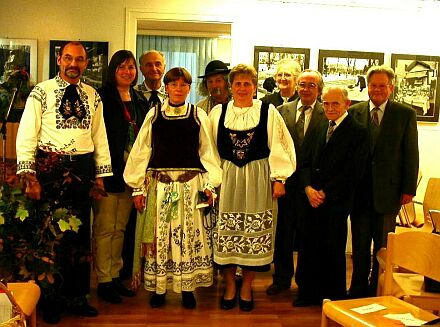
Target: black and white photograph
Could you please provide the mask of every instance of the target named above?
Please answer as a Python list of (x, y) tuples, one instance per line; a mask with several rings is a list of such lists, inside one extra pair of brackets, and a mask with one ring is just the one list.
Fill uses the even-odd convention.
[[(33, 81), (37, 80), (37, 40), (29, 39), (16, 39), (0, 38), (0, 117), (4, 118), (9, 108), (23, 110), (26, 99), (32, 88)], [(11, 116), (8, 117), (8, 121), (16, 121), (10, 117), (18, 113), (14, 110), (10, 112)], [(14, 99), (14, 102), (10, 107), (10, 102)], [(16, 94), (14, 98), (14, 92)]]
[[(108, 42), (82, 41), (81, 42), (86, 48), (89, 61), (86, 71), (83, 74), (81, 78), (83, 82), (96, 88), (100, 88), (106, 75), (108, 64)], [(60, 48), (67, 41), (59, 40), (50, 40), (50, 63), (49, 78), (53, 78), (58, 73), (57, 58)]]
[(292, 59), (297, 61), (303, 70), (309, 67), (310, 55), (310, 49), (300, 48), (271, 47), (261, 46), (254, 46), (254, 66), (258, 74), (258, 83), (257, 98), (260, 98), (268, 94), (276, 91), (276, 86), (274, 78), (276, 70), (277, 64), (280, 60), (287, 59)]
[(370, 67), (376, 65), (382, 65), (384, 62), (384, 53), (370, 52), (335, 50), (319, 50), (318, 70), (322, 73), (324, 82), (328, 85), (344, 85), (347, 89), (349, 93), (349, 99), (354, 103), (369, 100), (367, 87), (366, 74)]
[(440, 57), (418, 55), (398, 54), (392, 54), (391, 59), (391, 65), (396, 74), (395, 88), (393, 94), (394, 100), (411, 106), (417, 113), (417, 121), (437, 122), (439, 117), (439, 91), (438, 74)]

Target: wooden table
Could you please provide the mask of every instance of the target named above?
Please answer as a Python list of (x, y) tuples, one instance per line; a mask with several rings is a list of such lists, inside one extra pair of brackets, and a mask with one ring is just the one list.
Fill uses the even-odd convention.
[[(327, 327), (329, 319), (343, 326), (357, 327), (360, 326), (369, 326), (373, 327), (378, 326), (398, 326), (394, 320), (389, 320), (383, 316), (389, 314), (399, 314), (410, 313), (416, 318), (427, 321), (431, 321), (438, 318), (437, 316), (429, 312), (419, 308), (411, 304), (392, 296), (383, 296), (379, 297), (363, 298), (358, 299), (334, 301), (324, 301), (322, 313), (321, 327)], [(373, 304), (376, 303), (386, 307), (386, 309), (366, 314), (360, 314), (350, 309)]]

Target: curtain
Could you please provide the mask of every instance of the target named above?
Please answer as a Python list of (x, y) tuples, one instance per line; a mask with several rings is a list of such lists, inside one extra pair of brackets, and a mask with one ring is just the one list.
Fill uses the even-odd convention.
[[(166, 62), (166, 71), (175, 67), (184, 67), (191, 73), (192, 81), (191, 91), (188, 98), (188, 102), (195, 103), (201, 98), (197, 93), (197, 89), (198, 83), (202, 81), (197, 77), (204, 74), (205, 66), (211, 61), (215, 59), (215, 54), (217, 50), (217, 38), (186, 37), (160, 36), (146, 35), (137, 35), (137, 42), (136, 57), (139, 58), (143, 52), (153, 49), (160, 51), (164, 54)], [(143, 75), (139, 71), (139, 76)]]

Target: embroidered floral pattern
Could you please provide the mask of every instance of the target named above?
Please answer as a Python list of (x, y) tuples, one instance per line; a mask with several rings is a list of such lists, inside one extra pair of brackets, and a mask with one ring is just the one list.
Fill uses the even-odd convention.
[(99, 175), (112, 172), (112, 166), (110, 165), (99, 165), (101, 166), (96, 166), (95, 171), (96, 175)]
[(253, 138), (255, 132), (250, 132), (246, 133), (245, 137), (239, 137), (238, 134), (233, 133), (229, 133), (233, 146), (233, 154), (237, 159), (242, 160), (246, 159), (247, 155), (248, 149)]

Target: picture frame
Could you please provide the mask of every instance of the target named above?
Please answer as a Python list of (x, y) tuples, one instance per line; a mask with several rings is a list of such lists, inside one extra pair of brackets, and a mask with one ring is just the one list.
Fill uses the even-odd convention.
[(440, 57), (436, 56), (403, 54), (391, 54), (391, 66), (395, 72), (395, 85), (392, 97), (395, 101), (403, 103), (413, 108), (417, 113), (417, 121), (438, 122), (439, 118), (440, 95), (439, 76), (438, 76), (440, 61)]
[(281, 47), (259, 46), (254, 46), (254, 66), (258, 74), (258, 78), (257, 99), (261, 98), (270, 92), (263, 87), (265, 80), (269, 78), (273, 78), (277, 64), (281, 60), (290, 58), (298, 61), (302, 69), (309, 68), (310, 58), (310, 49), (306, 48), (293, 48)]
[(341, 50), (327, 50), (319, 49), (318, 70), (322, 75), (325, 85), (345, 85), (347, 88), (349, 98), (353, 104), (359, 102), (369, 100), (366, 78), (366, 73), (369, 68), (374, 65), (382, 65), (384, 62), (384, 53)]
[[(33, 85), (37, 79), (37, 39), (24, 39), (0, 38), (0, 113), (1, 119), (7, 118), (8, 122), (14, 122), (19, 121), (24, 108), (26, 99), (31, 90)], [(14, 104), (10, 104), (14, 97), (16, 92)], [(7, 111), (11, 108), (10, 112)]]
[[(80, 41), (84, 46), (86, 48), (89, 61), (87, 68), (81, 77), (81, 81), (97, 89), (101, 87), (106, 77), (108, 65), (108, 42), (88, 41)], [(58, 72), (57, 57), (61, 46), (67, 42), (66, 40), (50, 40), (50, 59), (49, 78), (55, 77)]]

